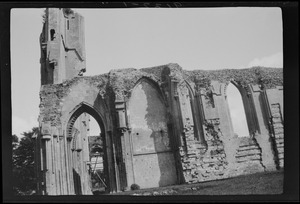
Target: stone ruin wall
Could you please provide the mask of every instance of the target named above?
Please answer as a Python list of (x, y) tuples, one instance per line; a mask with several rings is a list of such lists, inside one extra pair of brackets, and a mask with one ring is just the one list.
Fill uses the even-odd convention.
[[(89, 87), (93, 87), (109, 108), (104, 115), (107, 125), (112, 133), (121, 137), (119, 130), (120, 118), (114, 114), (118, 111), (115, 105), (118, 101), (125, 101), (129, 99), (132, 90), (139, 79), (146, 78), (155, 82), (162, 93), (167, 105), (167, 109), (173, 130), (170, 134), (177, 166), (181, 170), (180, 183), (193, 183), (224, 178), (262, 171), (283, 168), (283, 113), (282, 90), (283, 82), (282, 69), (264, 68), (256, 67), (248, 69), (234, 70), (221, 70), (205, 71), (201, 70), (185, 71), (177, 64), (170, 64), (157, 67), (138, 69), (127, 69), (113, 70), (107, 74), (91, 77), (76, 77), (61, 84), (42, 86), (40, 93), (41, 100), (39, 121), (42, 135), (66, 135), (64, 128), (61, 123), (64, 114), (63, 110), (66, 98), (75, 85), (88, 84), (82, 91), (83, 95), (89, 96)], [(254, 131), (247, 137), (239, 138), (234, 136), (226, 107), (224, 97), (226, 86), (231, 81), (244, 90), (247, 97), (254, 101), (252, 105), (255, 117), (251, 123), (251, 127)], [(112, 140), (117, 145), (116, 158), (124, 162), (124, 143)], [(119, 170), (125, 171), (126, 164), (122, 164)], [(260, 101), (256, 101), (256, 95), (260, 97)]]
[[(276, 141), (273, 145), (278, 145), (271, 147), (272, 143), (264, 141), (257, 142), (256, 137), (262, 137), (267, 138), (276, 135), (270, 131), (266, 133), (260, 130), (256, 132), (248, 137), (237, 138), (225, 131), (227, 129), (221, 127), (222, 123), (227, 123), (230, 121), (225, 121), (226, 118), (220, 110), (223, 107), (218, 106), (218, 102), (223, 95), (216, 94), (216, 88), (215, 84), (225, 87), (231, 81), (235, 82), (250, 93), (249, 85), (261, 86), (261, 93), (264, 88), (268, 90), (277, 90), (277, 86), (282, 86), (282, 71), (274, 69), (262, 69), (256, 68), (240, 70), (196, 71), (185, 71), (182, 78), (176, 79), (179, 81), (185, 81), (184, 85), (178, 87), (177, 93), (180, 99), (181, 115), (182, 120), (181, 137), (182, 142), (180, 148), (181, 159), (185, 181), (189, 183), (193, 183), (230, 177), (242, 174), (252, 173), (267, 170), (274, 169), (274, 164), (272, 167), (263, 164), (271, 164), (283, 158), (283, 126), (282, 122), (278, 120), (279, 114), (272, 115), (271, 120), (279, 121), (267, 127), (261, 127), (275, 130), (277, 134)], [(202, 106), (202, 127), (198, 125), (197, 131), (202, 128), (202, 133), (204, 136), (204, 141), (199, 141), (199, 135), (195, 134), (195, 120), (199, 121), (195, 115), (195, 109), (193, 112), (191, 104), (199, 102)], [(274, 157), (262, 158), (262, 149), (270, 154), (270, 150), (274, 156), (278, 150), (278, 158)], [(282, 95), (282, 92), (275, 91), (274, 95)], [(278, 163), (277, 167), (283, 167), (282, 163)], [(179, 73), (180, 69), (173, 71)], [(188, 91), (188, 87), (193, 90)], [(196, 99), (201, 97), (201, 101)], [(193, 102), (190, 104), (191, 97)], [(227, 119), (229, 113), (226, 113)], [(194, 92), (195, 96), (191, 96)]]

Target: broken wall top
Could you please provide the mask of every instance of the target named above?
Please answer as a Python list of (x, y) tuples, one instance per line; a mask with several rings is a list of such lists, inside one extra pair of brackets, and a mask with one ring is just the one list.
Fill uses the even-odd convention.
[(274, 68), (260, 67), (256, 67), (249, 68), (243, 69), (233, 69), (211, 70), (202, 70), (184, 71), (184, 78), (188, 81), (192, 81), (195, 83), (205, 84), (208, 81), (218, 81), (222, 83), (226, 83), (231, 81), (235, 81), (237, 83), (245, 87), (249, 84), (257, 85), (261, 85), (265, 88), (269, 89), (270, 88), (274, 88), (277, 86), (283, 86), (283, 68)]
[(193, 83), (202, 85), (204, 87), (210, 85), (210, 81), (218, 81), (222, 83), (225, 83), (233, 80), (243, 86), (250, 84), (257, 84), (262, 85), (266, 88), (274, 88), (277, 86), (283, 86), (283, 69), (275, 68), (256, 67), (245, 69), (234, 69), (212, 70), (198, 70), (188, 71), (184, 70), (177, 64), (167, 64), (162, 66), (138, 69), (133, 68), (119, 69), (114, 69), (109, 72), (110, 73), (93, 76), (87, 76), (75, 77), (60, 84), (42, 85), (41, 92), (54, 90), (58, 96), (60, 98), (67, 94), (69, 88), (83, 81), (85, 81), (93, 86), (97, 86), (101, 95), (104, 96), (108, 89), (114, 92), (116, 96), (116, 98), (121, 100), (123, 96), (127, 96), (142, 77), (147, 78), (160, 85), (168, 75), (172, 79), (180, 81), (185, 80)]

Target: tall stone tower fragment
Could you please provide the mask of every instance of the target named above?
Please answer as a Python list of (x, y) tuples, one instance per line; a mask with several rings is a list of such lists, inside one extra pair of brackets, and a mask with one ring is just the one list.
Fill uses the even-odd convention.
[(54, 84), (61, 83), (66, 80), (77, 76), (81, 76), (84, 71), (85, 73), (86, 65), (85, 47), (84, 38), (84, 18), (79, 14), (70, 9), (64, 8), (46, 8), (44, 16), (44, 23), (42, 32), (40, 36), (41, 53), (41, 57), (40, 61), (41, 65), (41, 85), (50, 84)]

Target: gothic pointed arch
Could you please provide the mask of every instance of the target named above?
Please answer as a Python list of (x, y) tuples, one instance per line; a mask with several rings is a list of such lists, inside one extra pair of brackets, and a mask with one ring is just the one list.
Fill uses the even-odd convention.
[(242, 103), (246, 118), (246, 122), (248, 127), (248, 132), (249, 132), (248, 136), (254, 136), (258, 133), (260, 133), (260, 130), (258, 124), (255, 106), (254, 105), (252, 93), (250, 88), (249, 85), (245, 86), (242, 85), (233, 79), (232, 79), (228, 81), (227, 81), (224, 86), (223, 88), (223, 92), (225, 99), (227, 102), (227, 107), (228, 105), (228, 95), (227, 91), (228, 89), (228, 85), (231, 84), (237, 89), (241, 97), (242, 101)]
[(200, 141), (201, 144), (205, 144), (203, 129), (202, 124), (203, 126), (203, 117), (204, 117), (202, 108), (200, 104), (199, 104), (194, 92), (190, 84), (185, 80), (182, 81), (182, 82), (178, 84), (179, 98), (181, 106), (180, 108), (183, 115), (182, 117), (185, 129), (190, 129), (186, 127), (190, 125), (193, 127), (193, 131), (194, 139)]
[(167, 102), (165, 97), (158, 83), (152, 79), (146, 76), (141, 77), (139, 80), (137, 80), (132, 89), (131, 94), (133, 90), (140, 84), (145, 82), (152, 86), (158, 93), (158, 95), (163, 103), (164, 103), (165, 106), (167, 106)]
[(72, 136), (72, 132), (73, 132), (72, 128), (75, 122), (80, 115), (85, 112), (92, 116), (93, 116), (100, 126), (101, 132), (105, 130), (105, 126), (103, 121), (103, 117), (102, 114), (91, 105), (85, 102), (82, 102), (76, 106), (70, 113), (70, 118), (69, 116), (68, 122), (66, 127), (67, 133), (66, 131), (67, 138), (73, 137)]
[(129, 137), (131, 138), (132, 160), (134, 178), (129, 181), (129, 186), (133, 184), (133, 182), (143, 188), (158, 187), (176, 184), (177, 180), (174, 155), (173, 154), (171, 137), (168, 124), (169, 122), (169, 118), (167, 114), (167, 108), (159, 88), (153, 81), (143, 77), (144, 78), (139, 79), (132, 90), (128, 103), (128, 108), (129, 124), (131, 131)]
[[(105, 125), (103, 121), (103, 117), (99, 111), (91, 105), (85, 102), (81, 102), (70, 112), (68, 121), (66, 127), (67, 150), (68, 158), (69, 168), (72, 172), (70, 180), (73, 182), (74, 190), (74, 194), (82, 194), (81, 189), (82, 177), (88, 176), (92, 177), (95, 173), (96, 166), (94, 166), (94, 171), (92, 165), (96, 161), (92, 160), (93, 150), (100, 150), (101, 155), (100, 155), (103, 168), (99, 183), (103, 186), (105, 192), (110, 192), (110, 180), (112, 176), (109, 170), (111, 165), (109, 162), (109, 153), (107, 149), (108, 145), (106, 134), (106, 130)], [(89, 146), (90, 138), (86, 130), (87, 129), (82, 128), (82, 124), (75, 123), (78, 121), (86, 126), (89, 120), (90, 116), (94, 118), (98, 124), (102, 133), (98, 136), (103, 143), (100, 147)], [(83, 161), (83, 163), (78, 163), (77, 158), (83, 158), (78, 161)], [(89, 161), (88, 168), (84, 164)], [(91, 177), (91, 182), (94, 180)], [(94, 190), (92, 185), (92, 190)]]

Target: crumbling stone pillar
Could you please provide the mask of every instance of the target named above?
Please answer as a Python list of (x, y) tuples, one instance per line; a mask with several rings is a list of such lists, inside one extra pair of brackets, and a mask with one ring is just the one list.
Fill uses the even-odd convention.
[(183, 136), (183, 129), (182, 114), (180, 108), (180, 103), (178, 95), (177, 86), (180, 80), (175, 77), (177, 76), (174, 72), (176, 73), (177, 69), (167, 67), (162, 70), (162, 89), (166, 99), (167, 99), (168, 105), (167, 109), (169, 117), (170, 124), (169, 125), (169, 130), (172, 135), (171, 144), (173, 147), (174, 154), (177, 173), (177, 183), (181, 184), (187, 182), (183, 174), (182, 157), (182, 152), (186, 151), (186, 142)]
[(121, 150), (117, 156), (117, 164), (119, 168), (118, 176), (121, 180), (116, 184), (118, 185), (118, 189), (125, 190), (129, 190), (130, 188), (131, 187), (127, 185), (134, 183), (133, 181), (134, 177), (133, 173), (132, 158), (130, 135), (130, 130), (128, 127), (127, 115), (126, 108), (126, 102), (123, 100), (116, 100), (115, 103), (115, 107), (117, 118), (118, 123), (117, 128), (119, 132), (119, 138), (121, 145), (120, 143), (121, 148), (118, 148)]
[[(226, 161), (228, 162), (228, 166), (226, 167), (230, 176), (232, 170), (233, 171), (234, 171), (236, 167), (236, 162), (235, 153), (238, 147), (238, 144), (237, 139), (234, 135), (234, 133), (230, 114), (228, 105), (226, 100), (225, 99), (226, 87), (227, 87), (225, 83), (221, 83), (217, 81), (212, 81), (211, 84), (212, 97), (214, 102), (213, 107), (215, 114), (214, 116), (219, 119), (219, 123), (221, 140), (224, 144), (224, 148), (226, 156)], [(212, 118), (206, 118), (209, 119), (214, 119)], [(226, 173), (227, 175), (227, 170)]]
[(274, 87), (271, 87), (265, 90), (266, 105), (268, 110), (269, 127), (270, 133), (273, 143), (273, 147), (277, 168), (283, 168), (284, 166), (284, 128), (283, 123), (284, 125), (283, 104), (283, 96), (282, 92), (283, 90), (283, 86), (278, 86)]
[(269, 113), (267, 101), (265, 94), (263, 90), (261, 90), (260, 85), (250, 85), (250, 89), (256, 114), (257, 114), (257, 120), (259, 128), (257, 132), (255, 137), (262, 151), (262, 163), (264, 166), (266, 171), (271, 171), (276, 170), (275, 158), (273, 152), (273, 146), (271, 138), (271, 134), (269, 131)]

